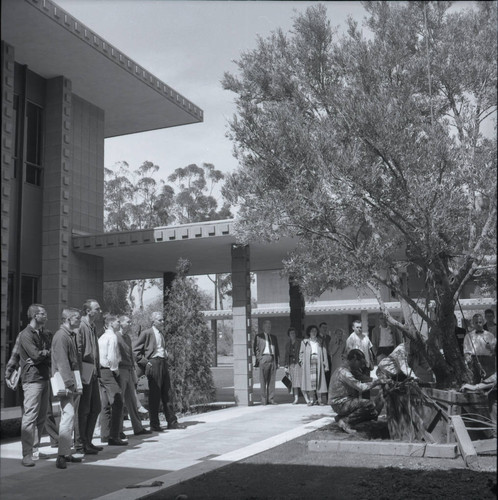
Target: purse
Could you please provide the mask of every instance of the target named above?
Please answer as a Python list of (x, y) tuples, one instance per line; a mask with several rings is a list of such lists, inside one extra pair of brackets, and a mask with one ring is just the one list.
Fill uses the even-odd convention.
[(285, 374), (281, 381), (285, 385), (289, 392), (289, 394), (292, 390), (292, 382), (290, 378), (286, 375)]

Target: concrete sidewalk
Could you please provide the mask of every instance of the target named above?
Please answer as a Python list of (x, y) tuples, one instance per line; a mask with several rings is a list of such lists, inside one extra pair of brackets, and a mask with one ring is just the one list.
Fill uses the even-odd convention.
[[(261, 452), (313, 431), (330, 423), (334, 414), (329, 406), (317, 406), (309, 407), (304, 404), (295, 405), (287, 404), (245, 407), (233, 407), (192, 416), (180, 420), (188, 426), (186, 430), (173, 430), (146, 436), (134, 436), (129, 424), (125, 431), (129, 438), (129, 445), (125, 447), (104, 446), (104, 450), (98, 454), (86, 457), (81, 465), (69, 463), (66, 471), (55, 468), (56, 450), (49, 447), (47, 436), (42, 441), (41, 453), (49, 454), (49, 458), (41, 458), (32, 469), (21, 466), (21, 444), (19, 439), (3, 442), (0, 446), (1, 460), (1, 497), (9, 500), (24, 499), (89, 499), (122, 500), (135, 499)], [(156, 487), (125, 488), (132, 485), (149, 484), (153, 481), (161, 481), (163, 485)], [(97, 437), (93, 443), (101, 444)]]

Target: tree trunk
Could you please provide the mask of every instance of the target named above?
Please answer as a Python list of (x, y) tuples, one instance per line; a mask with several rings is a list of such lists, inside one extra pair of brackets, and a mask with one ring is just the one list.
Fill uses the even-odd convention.
[(139, 285), (139, 307), (140, 311), (143, 311), (144, 308), (143, 303), (143, 297), (146, 284), (146, 280), (140, 280)]
[(412, 316), (413, 310), (409, 304), (401, 297), (399, 297), (401, 307), (405, 321), (405, 328), (404, 333), (410, 340), (410, 350), (425, 358), (430, 367), (433, 371), (436, 378), (436, 382), (437, 386), (446, 388), (451, 386), (454, 379), (454, 375), (450, 372), (449, 367), (441, 351), (440, 343), (436, 341), (438, 340), (437, 330), (433, 327), (429, 333), (429, 337), (427, 340), (422, 336), (421, 332), (414, 322)]
[(136, 281), (131, 281), (130, 283), (128, 295), (128, 299), (131, 307), (132, 312), (133, 311), (135, 307), (135, 300), (133, 294), (134, 289), (137, 284)]
[(439, 374), (435, 371), (438, 384), (445, 388), (454, 387), (460, 387), (463, 383), (470, 382), (470, 375), (462, 354), (460, 351), (455, 332), (456, 323), (454, 313), (455, 305), (453, 299), (450, 295), (449, 291), (443, 290), (438, 290), (438, 300), (436, 312), (436, 324), (431, 330), (429, 336), (429, 344), (431, 348), (438, 351), (443, 350), (443, 355), (438, 360), (436, 364)]

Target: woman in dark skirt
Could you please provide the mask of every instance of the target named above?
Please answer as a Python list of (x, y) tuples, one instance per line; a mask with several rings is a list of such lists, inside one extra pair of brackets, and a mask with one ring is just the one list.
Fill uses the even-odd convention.
[(297, 333), (294, 327), (290, 327), (287, 332), (289, 339), (286, 344), (284, 362), (285, 370), (292, 382), (292, 389), (294, 396), (294, 400), (292, 404), (298, 404), (299, 390), (301, 384), (301, 367), (299, 364), (299, 354), (301, 343), (301, 339), (297, 337)]

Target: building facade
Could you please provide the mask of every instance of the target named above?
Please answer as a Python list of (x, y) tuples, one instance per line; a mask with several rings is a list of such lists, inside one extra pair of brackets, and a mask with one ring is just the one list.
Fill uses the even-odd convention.
[(71, 241), (74, 234), (103, 233), (104, 140), (109, 137), (203, 121), (203, 111), (146, 70), (50, 0), (4, 0), (2, 4), (1, 70), (2, 78), (2, 138), (1, 337), (2, 401), (5, 407), (13, 404), (14, 393), (5, 390), (3, 379), (4, 368), (18, 333), (27, 323), (27, 308), (32, 303), (43, 303), (47, 308), (50, 330), (56, 330), (63, 306), (80, 306), (88, 298), (103, 299), (103, 262), (101, 257), (73, 251)]

